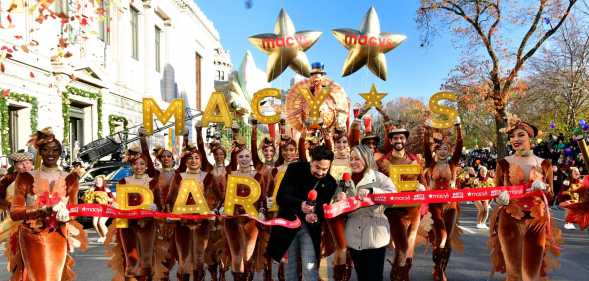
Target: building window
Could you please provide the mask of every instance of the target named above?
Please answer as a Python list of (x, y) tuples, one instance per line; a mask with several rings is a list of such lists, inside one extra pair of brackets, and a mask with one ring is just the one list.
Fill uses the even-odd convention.
[(132, 42), (132, 57), (137, 60), (139, 59), (139, 55), (138, 50), (139, 46), (138, 39), (138, 27), (139, 11), (133, 7), (130, 8), (131, 16), (131, 20)]
[(161, 66), (161, 29), (157, 26), (155, 26), (155, 67), (157, 72), (160, 72)]
[(105, 0), (101, 2), (101, 9), (103, 9), (103, 16), (102, 20), (99, 20), (99, 39), (108, 45), (110, 42), (110, 3), (106, 0)]

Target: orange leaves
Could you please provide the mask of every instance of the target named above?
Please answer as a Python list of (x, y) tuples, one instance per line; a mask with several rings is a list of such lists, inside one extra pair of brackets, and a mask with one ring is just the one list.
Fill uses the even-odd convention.
[(3, 89), (2, 92), (2, 97), (8, 97), (10, 94), (10, 89)]

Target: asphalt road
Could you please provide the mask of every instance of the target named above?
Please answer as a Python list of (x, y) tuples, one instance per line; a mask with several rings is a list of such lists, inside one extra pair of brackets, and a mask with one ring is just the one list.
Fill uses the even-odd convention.
[[(466, 250), (462, 253), (453, 253), (449, 263), (447, 273), (449, 280), (466, 281), (503, 280), (503, 275), (498, 274), (494, 277), (490, 277), (490, 269), (489, 252), (486, 244), (488, 235), (488, 230), (479, 230), (475, 228), (475, 208), (471, 205), (463, 205), (460, 223), (463, 232), (462, 239)], [(589, 239), (589, 233), (585, 231), (563, 229), (564, 243), (562, 247), (559, 268), (550, 273), (551, 280), (559, 281), (572, 280), (589, 280)], [(78, 275), (78, 280), (97, 281), (108, 281), (113, 276), (106, 265), (107, 261), (102, 246), (95, 242), (96, 238), (95, 232), (89, 231), (91, 241), (90, 249), (85, 253), (74, 253), (76, 264), (75, 269)], [(432, 280), (431, 274), (432, 268), (431, 252), (419, 246), (412, 271), (412, 280)], [(9, 280), (10, 275), (6, 271), (6, 259), (3, 255), (0, 259), (0, 280)], [(562, 230), (564, 210), (553, 210), (552, 214)], [(385, 275), (388, 281), (390, 266), (386, 262)], [(258, 274), (255, 280), (262, 280), (262, 275)], [(231, 280), (229, 272), (226, 277)], [(356, 280), (354, 275), (352, 280)]]

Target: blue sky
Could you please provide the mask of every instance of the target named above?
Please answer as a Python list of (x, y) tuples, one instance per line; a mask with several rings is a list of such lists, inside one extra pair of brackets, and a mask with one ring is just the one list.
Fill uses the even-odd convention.
[[(257, 66), (265, 72), (267, 56), (248, 42), (248, 37), (255, 34), (273, 32), (273, 28), (280, 9), (284, 8), (291, 18), (297, 30), (321, 30), (323, 34), (314, 46), (306, 52), (309, 62), (320, 61), (324, 64), (329, 76), (343, 87), (354, 103), (361, 100), (357, 93), (368, 92), (373, 82), (379, 91), (388, 93), (385, 101), (401, 96), (408, 96), (427, 101), (430, 95), (439, 90), (441, 84), (458, 61), (459, 53), (452, 44), (450, 34), (440, 27), (440, 34), (429, 47), (420, 47), (420, 34), (415, 19), (419, 1), (399, 0), (366, 1), (362, 0), (290, 0), (252, 0), (253, 6), (246, 10), (245, 0), (203, 0), (195, 1), (213, 22), (220, 34), (223, 47), (230, 51), (234, 67), (238, 67), (247, 48), (252, 52)], [(375, 5), (380, 21), (381, 31), (403, 34), (409, 38), (399, 46), (386, 54), (388, 73), (387, 81), (383, 81), (374, 75), (365, 67), (353, 74), (346, 77), (341, 77), (341, 70), (348, 51), (336, 41), (330, 30), (337, 28), (348, 28), (359, 29), (363, 18), (371, 5)], [(289, 69), (271, 83), (273, 87), (287, 89), (294, 72)]]

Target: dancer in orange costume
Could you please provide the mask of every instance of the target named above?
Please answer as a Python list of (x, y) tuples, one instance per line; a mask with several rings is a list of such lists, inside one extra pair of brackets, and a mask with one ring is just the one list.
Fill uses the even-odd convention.
[[(239, 216), (245, 214), (245, 210), (240, 207), (235, 209), (235, 213), (223, 219), (223, 226), (229, 245), (231, 256), (231, 263), (233, 278), (237, 281), (248, 281), (253, 280), (254, 273), (254, 269), (253, 265), (258, 262), (252, 259), (254, 252), (259, 231), (256, 221), (247, 217)], [(263, 188), (267, 187), (262, 176), (253, 166), (251, 151), (247, 149), (244, 143), (240, 141), (235, 141), (235, 150), (238, 168), (230, 173), (231, 175), (251, 177), (257, 180), (260, 184), (262, 197), (268, 192)], [(267, 209), (266, 204), (266, 198), (258, 199), (254, 204), (260, 215), (263, 216)], [(238, 184), (236, 193), (240, 196), (247, 196), (249, 193), (249, 187)], [(265, 258), (261, 255), (260, 262), (264, 262)]]
[[(74, 260), (68, 253), (74, 247), (82, 245), (85, 249), (86, 240), (85, 233), (80, 225), (70, 219), (67, 205), (77, 205), (78, 179), (77, 173), (68, 174), (60, 170), (57, 164), (62, 152), (61, 143), (56, 139), (49, 128), (36, 133), (33, 143), (42, 159), (41, 169), (30, 173), (22, 173), (17, 176), (15, 187), (15, 194), (12, 202), (10, 214), (13, 221), (23, 221), (18, 230), (18, 244), (24, 265), (24, 276), (15, 272), (13, 276), (21, 276), (22, 280), (51, 281), (74, 280), (76, 275), (73, 271)], [(81, 235), (82, 241), (75, 239), (77, 235)]]
[[(348, 255), (347, 250), (347, 243), (345, 235), (345, 227), (346, 215), (339, 216), (326, 220), (330, 235), (335, 245), (335, 249), (333, 261), (333, 278), (337, 281), (346, 281), (350, 279), (352, 270), (351, 260)], [(330, 147), (332, 141), (334, 144), (334, 160), (331, 167), (330, 173), (340, 184), (343, 180), (343, 174), (351, 175), (350, 162), (350, 140), (353, 141), (353, 137), (347, 135), (345, 129), (336, 129), (332, 135), (332, 139), (327, 141)], [(348, 185), (350, 180), (348, 177)]]
[(547, 255), (549, 250), (558, 255), (559, 231), (551, 226), (551, 222), (547, 199), (553, 196), (552, 182), (553, 178), (551, 161), (543, 159), (535, 155), (531, 149), (532, 140), (537, 134), (537, 129), (528, 123), (510, 117), (506, 131), (509, 137), (509, 141), (515, 151), (514, 155), (508, 156), (497, 161), (495, 185), (500, 186), (506, 186), (523, 184), (531, 186), (532, 192), (528, 193), (526, 197), (510, 201), (508, 192), (503, 192), (495, 199), (499, 205), (493, 212), (490, 222), (490, 236), (489, 241), (493, 270), (506, 273), (506, 281), (531, 281), (540, 280), (552, 265)]
[[(111, 261), (115, 271), (114, 280), (152, 280), (155, 241), (156, 237), (156, 221), (152, 218), (143, 218), (139, 219), (129, 219), (127, 228), (116, 228), (117, 245), (118, 249), (117, 253)], [(129, 184), (147, 187), (153, 192), (154, 200), (150, 207), (151, 210), (161, 210), (163, 206), (161, 199), (158, 182), (158, 175), (157, 171), (154, 177), (150, 177), (147, 173), (148, 163), (148, 156), (143, 155), (133, 158), (131, 163), (133, 171), (133, 175), (120, 180), (119, 185)], [(129, 194), (129, 206), (135, 206), (141, 204), (142, 198), (134, 194)], [(121, 253), (123, 260), (119, 260)]]
[[(273, 171), (275, 167), (276, 146), (273, 140), (269, 138), (263, 138), (260, 149), (264, 158), (264, 162), (259, 158), (257, 146), (257, 121), (252, 119), (252, 131), (251, 142), (253, 163), (261, 186), (266, 192), (261, 195), (261, 200), (265, 200), (264, 216), (268, 219), (274, 215), (268, 212), (271, 206), (274, 187), (274, 180)], [(256, 247), (253, 258), (253, 265), (254, 271), (264, 270), (264, 281), (273, 281), (272, 274), (272, 263), (271, 258), (265, 255), (267, 244), (269, 239), (270, 227), (258, 224), (259, 232)]]
[[(156, 169), (154, 164), (149, 154), (149, 149), (147, 141), (147, 135), (144, 128), (139, 128), (141, 151), (147, 161), (147, 174), (151, 177), (157, 177), (160, 196), (162, 204), (166, 202), (176, 171), (183, 172), (186, 170), (185, 164), (181, 162), (177, 169), (174, 169), (175, 161), (172, 151), (168, 150), (161, 146), (157, 146), (152, 150), (156, 160), (160, 163), (161, 167)], [(169, 273), (173, 268), (177, 258), (177, 254), (174, 241), (175, 224), (159, 219), (156, 223), (156, 239), (154, 247), (154, 256), (153, 279), (158, 280), (165, 281), (169, 280)], [(186, 130), (183, 135), (183, 145), (188, 145), (188, 131)]]
[[(410, 280), (410, 272), (413, 260), (414, 251), (421, 219), (420, 206), (407, 206), (388, 208), (385, 211), (389, 224), (391, 235), (391, 239), (394, 245), (395, 253), (390, 274), (390, 280), (401, 281), (406, 281)], [(377, 162), (380, 172), (390, 176), (389, 172), (391, 165), (396, 165), (419, 164), (417, 156), (406, 151), (406, 146), (410, 133), (406, 128), (397, 128), (388, 124), (385, 139), (389, 145), (384, 147), (389, 147), (390, 151), (386, 151), (386, 153), (382, 160)], [(402, 180), (417, 180), (420, 182), (416, 191), (425, 191), (423, 175), (419, 175), (409, 175), (403, 176)]]
[(578, 224), (582, 231), (589, 226), (589, 176), (585, 176), (582, 182), (572, 183), (569, 188), (569, 192), (571, 192), (577, 200), (569, 200), (564, 202), (560, 204), (560, 206), (567, 209), (566, 214), (566, 222), (573, 224)]
[[(222, 207), (225, 192), (227, 175), (233, 170), (237, 169), (237, 163), (234, 150), (231, 151), (229, 166), (225, 164), (227, 152), (223, 146), (216, 142), (212, 144), (210, 149), (214, 159), (214, 163), (210, 163), (206, 156), (204, 142), (202, 134), (202, 127), (197, 122), (196, 126), (197, 138), (197, 149), (202, 153), (201, 164), (201, 170), (207, 173), (203, 181), (203, 185), (221, 194), (221, 200), (214, 209), (218, 214)], [(230, 256), (227, 249), (228, 248), (226, 236), (222, 226), (222, 221), (217, 220), (210, 225), (209, 233), (209, 237), (205, 253), (205, 263), (213, 281), (225, 281), (225, 273), (228, 269)], [(233, 137), (235, 138), (238, 132), (233, 127)]]
[[(196, 221), (183, 220), (176, 222), (173, 240), (178, 254), (178, 281), (189, 281), (192, 273), (192, 279), (196, 281), (201, 281), (205, 279), (204, 262), (205, 252), (209, 238), (209, 229), (215, 220), (202, 220)], [(196, 147), (188, 145), (181, 159), (181, 166), (187, 166), (186, 172), (177, 170), (173, 179), (169, 195), (167, 199), (167, 211), (173, 211), (183, 179), (192, 179), (201, 183), (205, 180), (206, 173), (201, 170), (201, 155)], [(205, 198), (209, 209), (213, 209), (219, 205), (222, 201), (222, 195), (219, 190), (215, 190), (212, 185), (207, 186), (202, 185)], [(195, 198), (189, 198), (186, 204), (191, 205), (195, 204)]]
[[(424, 138), (424, 154), (427, 169), (425, 175), (428, 185), (432, 190), (449, 189), (457, 189), (456, 185), (457, 175), (459, 171), (459, 162), (462, 151), (462, 145), (463, 143), (459, 117), (455, 120), (456, 140), (456, 144), (453, 150), (447, 138), (437, 139), (435, 144), (433, 144), (435, 155), (432, 153), (430, 140), (431, 132), (431, 121), (428, 120)], [(433, 258), (434, 264), (433, 277), (435, 281), (442, 280), (447, 280), (445, 271), (449, 260), (452, 248), (459, 244), (456, 244), (459, 233), (457, 228), (457, 224), (459, 216), (459, 209), (457, 201), (450, 203), (443, 203), (429, 204), (429, 209), (432, 215), (433, 224), (433, 228), (430, 232), (430, 239), (433, 245)]]

